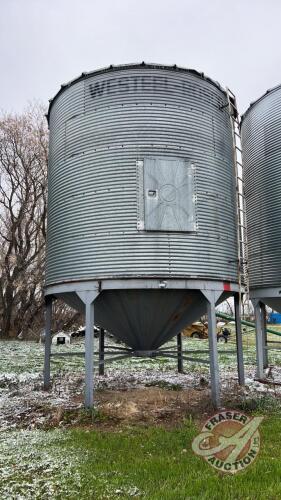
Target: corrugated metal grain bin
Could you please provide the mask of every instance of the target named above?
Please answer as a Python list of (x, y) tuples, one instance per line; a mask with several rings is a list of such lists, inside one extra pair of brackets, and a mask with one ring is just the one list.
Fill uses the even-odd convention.
[(281, 85), (270, 90), (251, 105), (242, 118), (242, 137), (245, 178), (249, 255), (249, 265), (250, 287), (252, 298), (262, 298), (264, 302), (277, 310), (281, 311), (281, 262), (280, 255), (281, 233)]
[(109, 68), (84, 74), (63, 87), (51, 102), (48, 116), (50, 128), (49, 188), (46, 293), (61, 296), (71, 305), (82, 309), (82, 302), (75, 291), (89, 289), (89, 282), (99, 283), (99, 295), (95, 302), (95, 312), (98, 323), (114, 333), (134, 348), (145, 349), (156, 348), (179, 331), (182, 327), (196, 319), (206, 310), (206, 301), (200, 290), (205, 287), (230, 292), (237, 290), (237, 237), (235, 183), (232, 132), (226, 93), (216, 82), (193, 70), (149, 64), (137, 64)]

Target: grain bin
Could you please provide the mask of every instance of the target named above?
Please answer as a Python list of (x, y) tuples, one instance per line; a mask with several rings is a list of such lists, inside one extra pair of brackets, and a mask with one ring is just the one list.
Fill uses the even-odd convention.
[[(236, 203), (232, 129), (226, 92), (217, 83), (196, 71), (176, 67), (142, 63), (108, 68), (84, 74), (62, 87), (50, 104), (48, 115), (50, 135), (48, 222), (46, 278), (47, 322), (50, 326), (51, 298), (61, 298), (75, 309), (86, 312), (86, 373), (92, 372), (92, 328), (93, 322), (110, 331), (129, 346), (134, 355), (154, 354), (157, 349), (208, 310), (210, 329), (210, 346), (215, 343), (215, 305), (238, 292)], [(212, 348), (211, 359), (213, 393), (217, 399), (218, 382), (216, 348)], [(90, 378), (86, 391), (86, 400), (91, 402), (92, 384)], [(45, 383), (49, 383), (49, 365), (47, 352)]]
[(281, 84), (269, 91), (251, 105), (242, 118), (242, 136), (245, 179), (247, 219), (248, 232), (250, 295), (255, 308), (257, 332), (257, 349), (258, 377), (263, 377), (263, 369), (267, 364), (267, 354), (265, 322), (265, 304), (281, 313), (281, 265), (280, 254), (281, 232)]

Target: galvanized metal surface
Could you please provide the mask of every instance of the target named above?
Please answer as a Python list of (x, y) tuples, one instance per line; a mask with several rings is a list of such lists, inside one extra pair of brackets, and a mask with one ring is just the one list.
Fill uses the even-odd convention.
[[(242, 126), (243, 157), (245, 176), (246, 202), (248, 230), (250, 288), (253, 294), (255, 289), (271, 287), (281, 287), (281, 261), (280, 256), (281, 234), (281, 108), (281, 87), (279, 86), (270, 91), (261, 98), (251, 105), (243, 117)], [(279, 310), (281, 306), (281, 296), (280, 298)]]
[[(237, 251), (235, 209), (235, 185), (231, 129), (227, 108), (221, 109), (227, 102), (226, 95), (218, 85), (194, 72), (155, 66), (132, 65), (91, 74), (79, 79), (61, 91), (52, 103), (49, 114), (50, 132), (49, 190), (46, 283), (50, 285), (76, 280), (169, 277), (196, 278), (237, 282)], [(142, 189), (138, 164), (146, 158), (178, 159), (194, 165), (195, 171), (196, 231), (147, 231), (137, 223), (140, 219), (138, 193)]]
[(155, 231), (163, 231), (184, 232), (196, 230), (196, 212), (195, 208), (196, 200), (196, 196), (194, 182), (194, 169), (191, 164), (181, 160), (149, 158), (141, 162), (137, 162), (143, 176), (142, 188), (139, 192), (139, 203), (144, 213), (144, 220), (138, 219), (138, 228), (141, 229)]
[(151, 346), (158, 347), (206, 312), (206, 301), (203, 294), (213, 292), (219, 298), (217, 305), (239, 291), (238, 284), (226, 284), (220, 281), (180, 280), (172, 280), (132, 279), (130, 280), (106, 280), (101, 282), (91, 281), (84, 281), (73, 283), (61, 284), (47, 287), (46, 294), (63, 300), (71, 307), (83, 313), (85, 312), (85, 297), (91, 293), (94, 298), (98, 292), (100, 297), (96, 300), (95, 312), (96, 324), (112, 332), (119, 338), (135, 349), (151, 349)]
[(257, 302), (255, 301), (260, 301), (264, 304), (276, 311), (281, 313), (281, 286), (278, 287), (254, 288), (251, 291), (250, 298), (253, 303)]
[[(129, 316), (127, 316), (129, 339), (127, 339), (124, 330), (124, 318), (120, 318), (121, 333), (118, 337), (125, 341), (134, 349), (117, 356), (115, 351), (113, 358), (107, 358), (107, 362), (120, 360), (126, 358), (131, 354), (139, 357), (154, 356), (170, 357), (178, 360), (180, 370), (182, 370), (182, 361), (210, 364), (212, 401), (215, 407), (220, 407), (220, 387), (216, 327), (216, 304), (222, 300), (222, 294), (217, 291), (185, 292), (185, 297), (182, 291), (166, 290), (159, 294), (157, 290), (144, 291), (140, 290), (115, 290), (111, 292), (106, 290), (104, 299), (91, 291), (84, 293), (78, 292), (84, 303), (86, 315), (85, 348), (85, 392), (85, 406), (90, 409), (93, 405), (93, 363), (94, 321), (95, 315), (99, 308), (99, 301), (103, 309), (110, 294), (118, 294), (118, 300), (124, 301), (118, 309), (118, 314), (124, 310), (126, 318), (126, 311), (132, 311), (139, 312), (139, 332), (136, 328), (136, 324), (131, 325)], [(166, 312), (167, 308), (169, 312), (169, 323), (175, 323), (179, 317), (183, 318), (183, 314), (195, 315), (195, 310), (191, 310), (193, 304), (199, 311), (203, 304), (208, 311), (209, 337), (209, 348), (210, 360), (190, 357), (185, 355), (188, 351), (182, 352), (181, 345), (177, 350), (177, 354), (168, 350), (158, 350), (152, 345), (159, 344), (171, 336), (171, 324), (166, 323), (167, 316)], [(51, 357), (69, 355), (66, 353), (52, 354), (45, 343), (45, 363), (44, 388), (48, 389), (50, 381), (50, 363)], [(157, 315), (155, 323), (158, 334), (156, 337), (155, 332), (147, 322), (147, 317), (152, 315), (155, 298)], [(164, 305), (165, 319), (161, 317), (162, 327), (160, 332), (162, 339), (160, 339), (158, 327), (161, 308), (159, 308), (159, 296), (163, 296), (162, 305)], [(48, 299), (49, 320), (47, 324), (48, 331), (45, 338), (50, 337), (51, 327), (52, 302), (53, 298), (51, 295)], [(112, 304), (108, 303), (109, 313), (102, 317), (110, 319), (113, 307), (117, 306), (114, 299)], [(70, 355), (81, 355), (81, 353), (73, 353)], [(142, 301), (145, 296), (146, 304)], [(134, 316), (130, 317), (136, 322)], [(151, 295), (150, 300), (147, 294)], [(145, 331), (148, 325), (149, 330)], [(129, 300), (129, 304), (124, 303)], [(135, 345), (140, 346), (135, 349)], [(139, 307), (139, 311), (135, 307)]]
[(265, 316), (265, 306), (261, 302), (257, 301), (253, 301), (255, 316), (256, 343), (256, 362), (257, 364), (256, 377), (261, 380), (265, 378), (264, 368), (266, 367), (267, 361), (267, 354), (265, 348), (267, 336), (265, 325), (266, 325)]
[(245, 374), (244, 367), (243, 348), (242, 330), (241, 319), (241, 303), (240, 294), (235, 294), (234, 298), (235, 318), (235, 322), (236, 344), (236, 349), (238, 372), (238, 378), (240, 386), (245, 384)]
[(191, 323), (196, 320), (206, 312), (206, 301), (203, 295), (198, 291), (164, 290), (114, 290), (102, 292), (95, 302), (95, 314), (96, 322), (115, 335), (127, 345), (136, 350), (149, 350), (156, 349), (180, 332), (186, 325)]
[(44, 370), (43, 374), (44, 382), (44, 390), (48, 390), (50, 386), (50, 366), (51, 348), (52, 338), (51, 340), (52, 320), (52, 297), (46, 297), (45, 304), (46, 308), (45, 315), (45, 341), (44, 364)]
[(216, 299), (216, 295), (213, 291), (207, 303), (208, 330), (209, 351), (210, 363), (211, 386), (212, 392), (212, 401), (215, 408), (220, 408), (220, 380), (218, 358), (217, 340), (216, 319), (216, 313), (215, 309)]
[(229, 292), (231, 296), (236, 292), (239, 292), (239, 285), (236, 283), (225, 283), (221, 281), (190, 279), (153, 279), (149, 278), (145, 279), (138, 279), (108, 279), (101, 281), (82, 281), (72, 282), (55, 285), (51, 285), (45, 288), (45, 295), (52, 295), (56, 296), (62, 294), (66, 295), (73, 292), (100, 291), (119, 289), (141, 289), (146, 290), (153, 289), (164, 290), (162, 289), (201, 290), (207, 290), (224, 292)]
[[(180, 289), (159, 289), (128, 288), (119, 289), (113, 288), (101, 290), (95, 301), (95, 324), (113, 333), (121, 340), (134, 349), (141, 350), (157, 349), (185, 327), (206, 313), (206, 296), (215, 295), (217, 305), (233, 295), (233, 292), (220, 289)], [(92, 298), (97, 296), (98, 291), (92, 290), (85, 285), (85, 291), (73, 291), (73, 284), (68, 284), (69, 289), (68, 293), (64, 285), (58, 286), (56, 292), (55, 287), (51, 287), (51, 296), (64, 300), (68, 305), (85, 314), (85, 298), (89, 296)]]
[[(123, 69), (129, 70), (130, 69), (134, 69), (139, 66), (157, 70), (162, 69), (170, 71), (177, 71), (183, 73), (187, 73), (195, 75), (205, 80), (224, 92), (224, 90), (217, 81), (215, 81), (203, 73), (193, 69), (181, 67), (174, 65), (173, 66), (141, 62), (143, 63), (137, 63), (118, 65), (112, 65), (89, 72), (82, 72), (82, 74), (77, 77), (66, 83), (62, 84), (60, 89), (54, 97), (55, 98), (50, 99), (50, 104), (48, 113), (47, 117), (49, 121), (50, 115), (50, 111), (54, 102), (61, 93), (67, 88), (79, 82), (91, 77), (91, 76), (102, 75), (109, 72), (112, 74), (115, 71), (119, 71)], [(121, 82), (120, 86), (124, 87)]]

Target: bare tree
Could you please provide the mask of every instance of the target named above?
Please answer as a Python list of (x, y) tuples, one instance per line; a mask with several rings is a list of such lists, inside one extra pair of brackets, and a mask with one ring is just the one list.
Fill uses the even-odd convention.
[(227, 299), (226, 300), (227, 314), (228, 314), (233, 317), (234, 315), (234, 307), (233, 300)]
[(53, 304), (53, 319), (54, 319), (53, 323), (55, 330), (61, 330), (68, 331), (71, 329), (77, 329), (83, 325), (84, 319), (80, 312), (74, 310), (67, 305), (61, 300), (56, 300)]
[(12, 337), (21, 332), (25, 334), (42, 313), (43, 307), (42, 289), (44, 274), (44, 262), (46, 231), (47, 164), (48, 138), (48, 130), (42, 106), (31, 106), (26, 112), (21, 115), (6, 114), (0, 118), (0, 264), (0, 326), (2, 336)]

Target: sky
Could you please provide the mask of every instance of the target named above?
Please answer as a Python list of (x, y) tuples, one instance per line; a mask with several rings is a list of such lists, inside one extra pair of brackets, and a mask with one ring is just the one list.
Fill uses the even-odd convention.
[(59, 89), (61, 84), (73, 79), (84, 71), (89, 71), (112, 64), (120, 64), (145, 61), (157, 63), (174, 64), (202, 71), (222, 85), (227, 86), (236, 94), (240, 112), (245, 111), (251, 102), (262, 95), (267, 89), (281, 83), (281, 0), (82, 0), (0, 0), (0, 111), (22, 112), (30, 101), (39, 100), (47, 105), (49, 100)]

